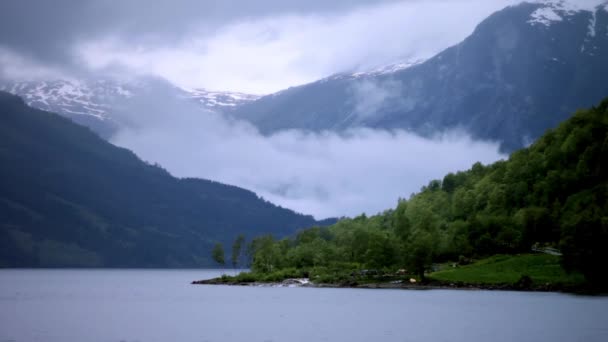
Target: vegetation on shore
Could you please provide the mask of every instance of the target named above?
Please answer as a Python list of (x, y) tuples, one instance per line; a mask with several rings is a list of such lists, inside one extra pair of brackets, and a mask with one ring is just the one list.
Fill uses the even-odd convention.
[(311, 282), (309, 286), (355, 287), (370, 288), (466, 288), (522, 290), (559, 291), (581, 291), (588, 292), (594, 289), (589, 289), (582, 274), (574, 272), (568, 273), (562, 267), (558, 256), (543, 254), (523, 254), (519, 255), (497, 255), (477, 261), (467, 265), (461, 265), (455, 262), (433, 265), (440, 270), (434, 272), (430, 272), (422, 282), (415, 275), (399, 272), (384, 272), (373, 270), (348, 271), (347, 269), (326, 269), (326, 268), (306, 270), (291, 268), (278, 270), (273, 272), (244, 272), (234, 276), (226, 275), (212, 280), (193, 282), (197, 284), (214, 284), (237, 285), (266, 284), (293, 284), (294, 279), (308, 278)]
[[(309, 277), (316, 282), (342, 283), (378, 280), (378, 275), (394, 275), (400, 269), (404, 278), (413, 277), (424, 283), (432, 265), (455, 261), (463, 265), (472, 259), (480, 260), (497, 254), (503, 254), (470, 266), (430, 274), (433, 281), (458, 281), (477, 284), (548, 282), (567, 284), (587, 283), (596, 288), (605, 288), (608, 278), (604, 267), (608, 259), (608, 128), (608, 100), (604, 100), (598, 107), (581, 111), (555, 129), (550, 131), (529, 147), (513, 153), (509, 159), (485, 166), (477, 162), (470, 170), (448, 174), (441, 180), (434, 180), (408, 199), (400, 200), (396, 208), (371, 217), (362, 216), (341, 220), (331, 227), (319, 227), (300, 231), (295, 237), (279, 240), (266, 236), (255, 238), (249, 245), (252, 273), (236, 276), (235, 281), (272, 281), (293, 277)], [(532, 246), (549, 246), (562, 251), (563, 256), (513, 256), (531, 251)]]
[(581, 285), (585, 282), (582, 274), (574, 272), (567, 273), (560, 264), (560, 260), (558, 256), (543, 254), (525, 254), (516, 256), (502, 255), (497, 255), (479, 261), (469, 265), (454, 267), (450, 265), (444, 269), (432, 273), (430, 276), (433, 280), (444, 282), (457, 282), (471, 284), (516, 284), (524, 279), (529, 278), (532, 284), (541, 285), (557, 285), (576, 286)]

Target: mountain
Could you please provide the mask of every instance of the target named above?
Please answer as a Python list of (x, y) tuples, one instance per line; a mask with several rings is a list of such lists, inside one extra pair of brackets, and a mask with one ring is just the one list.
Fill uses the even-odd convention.
[(177, 179), (160, 167), (145, 163), (129, 151), (110, 144), (86, 128), (58, 115), (28, 107), (21, 98), (0, 91), (0, 211), (0, 266), (12, 267), (66, 266), (147, 267), (194, 267), (211, 265), (211, 245), (217, 241), (229, 244), (240, 232), (247, 235), (270, 234), (286, 236), (301, 228), (329, 222), (317, 222), (312, 218), (274, 205), (258, 197), (255, 193), (235, 187), (201, 179)]
[(523, 3), (498, 11), (479, 24), (471, 35), (458, 45), (449, 48), (427, 61), (386, 73), (343, 74), (330, 77), (313, 83), (291, 88), (236, 108), (232, 115), (250, 121), (266, 134), (285, 129), (328, 130), (339, 131), (361, 126), (384, 129), (406, 129), (425, 135), (453, 128), (466, 129), (474, 138), (500, 141), (504, 151), (511, 151), (525, 145), (570, 116), (576, 109), (591, 106), (608, 94), (608, 62), (608, 4), (584, 7), (573, 1), (544, 1), (539, 3)]
[(162, 89), (165, 96), (170, 97), (170, 101), (174, 102), (197, 103), (202, 110), (211, 110), (215, 111), (236, 106), (255, 100), (260, 96), (234, 92), (227, 92), (211, 91), (203, 89), (183, 89), (157, 78), (147, 78), (143, 77), (129, 81), (105, 80), (62, 80), (7, 82), (0, 83), (0, 91), (5, 91), (22, 97), (28, 105), (40, 109), (61, 114), (78, 123), (89, 127), (105, 138), (110, 138), (124, 123), (123, 113), (131, 101), (139, 101), (150, 94), (158, 94), (157, 89)]

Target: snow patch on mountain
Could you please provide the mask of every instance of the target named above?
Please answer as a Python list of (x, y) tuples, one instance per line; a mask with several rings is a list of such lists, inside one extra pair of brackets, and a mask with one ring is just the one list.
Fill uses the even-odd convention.
[(131, 96), (131, 92), (122, 86), (113, 85), (109, 86), (105, 82), (101, 81), (90, 83), (66, 80), (54, 80), (50, 81), (28, 81), (0, 84), (0, 90), (6, 91), (21, 96), (28, 105), (44, 110), (67, 114), (92, 116), (103, 121), (108, 118), (109, 107), (104, 99), (114, 96), (128, 97)]
[(550, 26), (552, 22), (562, 21), (563, 20), (561, 16), (557, 14), (553, 8), (546, 7), (544, 8), (540, 8), (533, 12), (531, 16), (532, 18), (528, 22), (532, 24), (541, 24), (546, 26)]
[(336, 74), (320, 80), (321, 83), (326, 82), (330, 80), (349, 79), (354, 79), (374, 77), (376, 76), (393, 74), (394, 73), (407, 69), (424, 62), (424, 59), (418, 59), (410, 61), (403, 61), (382, 66), (366, 71), (349, 72), (341, 73)]
[(259, 99), (262, 95), (247, 94), (238, 92), (216, 91), (212, 91), (198, 88), (200, 89), (182, 89), (187, 93), (189, 97), (197, 101), (207, 108), (214, 109), (225, 107), (235, 107), (239, 105)]
[(608, 7), (608, 0), (539, 0), (535, 2), (546, 6), (550, 6), (555, 8), (559, 10), (571, 13), (581, 11), (586, 11), (591, 12), (595, 11), (599, 7)]
[(404, 61), (396, 63), (383, 66), (373, 69), (369, 71), (352, 73), (350, 76), (355, 78), (365, 76), (374, 76), (394, 73), (411, 67), (421, 63), (425, 61), (424, 59), (417, 59), (419, 60), (408, 61)]
[[(571, 16), (581, 11), (584, 11), (593, 13), (594, 17), (596, 12), (601, 9), (608, 11), (608, 1), (604, 0), (541, 0), (534, 2), (543, 5), (531, 14), (531, 19), (527, 21), (532, 25), (542, 25), (549, 26), (553, 23), (563, 21), (565, 17)], [(593, 34), (595, 34), (595, 22), (593, 25)]]
[(597, 11), (593, 11), (592, 14), (592, 16), (589, 23), (588, 30), (588, 36), (593, 37), (597, 36), (596, 35), (597, 14)]

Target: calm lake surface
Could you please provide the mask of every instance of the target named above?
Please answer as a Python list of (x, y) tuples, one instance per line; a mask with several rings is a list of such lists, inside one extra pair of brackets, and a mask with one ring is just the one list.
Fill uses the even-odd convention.
[(72, 342), (95, 341), (184, 342), (225, 341), (229, 342), (270, 341), (281, 342), (354, 341), (510, 341), (567, 341), (608, 342), (608, 298), (545, 293), (433, 290), (389, 290), (237, 287), (189, 285), (190, 281), (218, 276), (218, 271), (196, 270), (0, 270), (0, 341), (51, 341)]

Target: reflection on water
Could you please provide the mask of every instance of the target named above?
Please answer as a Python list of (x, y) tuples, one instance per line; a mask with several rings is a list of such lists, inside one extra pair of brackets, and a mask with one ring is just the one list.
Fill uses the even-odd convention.
[(190, 281), (219, 275), (219, 271), (207, 270), (0, 270), (0, 341), (51, 341), (64, 342), (99, 341), (180, 342), (307, 341), (401, 341), (535, 341), (608, 341), (608, 297), (584, 297), (561, 294), (438, 290), (429, 291), (240, 287), (189, 285)]

